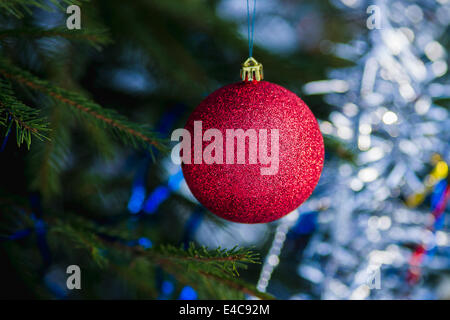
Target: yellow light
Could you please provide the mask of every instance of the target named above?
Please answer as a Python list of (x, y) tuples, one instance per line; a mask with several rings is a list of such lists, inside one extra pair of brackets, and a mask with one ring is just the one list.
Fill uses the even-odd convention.
[(443, 179), (447, 177), (448, 173), (448, 167), (447, 163), (441, 160), (440, 162), (439, 160), (431, 174), (434, 178), (439, 179)]
[(419, 205), (424, 201), (425, 197), (425, 193), (417, 193), (412, 195), (407, 198), (406, 203), (408, 207), (415, 207)]

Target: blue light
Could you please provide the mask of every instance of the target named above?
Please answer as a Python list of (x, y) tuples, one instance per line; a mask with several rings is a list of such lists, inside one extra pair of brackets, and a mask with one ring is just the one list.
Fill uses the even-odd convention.
[(144, 204), (144, 208), (143, 209), (145, 213), (154, 213), (158, 208), (161, 203), (168, 198), (170, 194), (170, 190), (165, 186), (159, 186), (153, 191), (145, 202)]
[(128, 209), (131, 213), (135, 214), (139, 212), (145, 199), (145, 195), (146, 191), (143, 185), (138, 185), (134, 187), (133, 187), (131, 196), (128, 205)]
[(139, 245), (145, 249), (151, 248), (152, 247), (152, 243), (150, 239), (143, 237), (141, 237), (138, 241)]
[(150, 92), (155, 86), (155, 82), (150, 76), (142, 67), (138, 69), (125, 69), (113, 70), (108, 76), (110, 82), (117, 88), (121, 90), (133, 93)]
[(302, 235), (309, 234), (313, 232), (316, 229), (317, 225), (317, 212), (313, 211), (309, 212), (306, 212), (301, 214), (297, 223), (292, 230), (293, 230), (294, 233)]
[(46, 226), (45, 222), (41, 219), (36, 217), (36, 216), (33, 212), (32, 217), (33, 221), (34, 219), (34, 226), (35, 232), (39, 235), (44, 235), (46, 232)]
[(162, 293), (165, 295), (169, 295), (173, 292), (174, 288), (174, 284), (171, 282), (166, 280), (164, 281), (163, 282), (161, 288)]
[(180, 168), (178, 172), (170, 177), (168, 183), (169, 188), (173, 191), (175, 191), (179, 189), (182, 181), (183, 181), (184, 177), (181, 168)]
[(197, 300), (197, 294), (195, 290), (191, 287), (189, 286), (185, 286), (182, 290), (179, 297), (179, 300)]
[(447, 183), (445, 179), (440, 180), (435, 186), (431, 196), (431, 206), (432, 208), (436, 208), (440, 201), (445, 190), (447, 186)]
[(12, 240), (18, 240), (23, 238), (31, 234), (31, 229), (26, 229), (18, 231), (11, 235), (7, 237), (7, 239)]
[(445, 221), (445, 212), (444, 212), (435, 220), (434, 224), (434, 228), (435, 230), (439, 230), (443, 229)]

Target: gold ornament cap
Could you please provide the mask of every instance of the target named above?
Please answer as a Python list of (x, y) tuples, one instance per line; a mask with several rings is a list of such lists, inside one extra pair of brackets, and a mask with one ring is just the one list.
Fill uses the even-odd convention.
[(252, 80), (261, 81), (263, 78), (263, 68), (262, 64), (257, 61), (253, 57), (249, 57), (242, 65), (242, 67), (240, 71), (240, 74), (242, 81), (254, 81)]

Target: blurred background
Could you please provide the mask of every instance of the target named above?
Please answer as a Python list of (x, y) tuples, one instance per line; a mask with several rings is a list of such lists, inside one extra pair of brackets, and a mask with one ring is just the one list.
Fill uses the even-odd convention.
[[(6, 298), (111, 299), (185, 299), (230, 298), (227, 292), (212, 293), (184, 282), (158, 267), (139, 262), (131, 264), (89, 232), (77, 233), (71, 228), (80, 224), (105, 239), (127, 239), (121, 245), (139, 246), (145, 249), (164, 244), (187, 246), (190, 241), (211, 248), (253, 247), (261, 256), (261, 263), (240, 272), (240, 278), (279, 299), (450, 299), (450, 236), (447, 200), (450, 196), (448, 172), (450, 132), (448, 109), (450, 105), (449, 48), (450, 1), (446, 0), (301, 0), (257, 0), (253, 56), (264, 65), (265, 80), (284, 86), (299, 95), (317, 117), (325, 142), (325, 166), (319, 183), (311, 198), (295, 211), (280, 220), (267, 224), (250, 225), (226, 222), (204, 209), (191, 195), (179, 167), (173, 164), (168, 153), (141, 151), (111, 140), (101, 127), (90, 124), (40, 95), (31, 93), (23, 85), (15, 87), (23, 101), (40, 110), (50, 121), (50, 141), (33, 139), (30, 149), (16, 146), (14, 134), (2, 127), (0, 202), (0, 296)], [(162, 139), (169, 139), (172, 131), (182, 126), (201, 99), (222, 86), (239, 80), (239, 65), (248, 57), (246, 0), (129, 0), (72, 1), (80, 5), (83, 31), (91, 43), (57, 33), (36, 37), (36, 30), (54, 30), (65, 27), (69, 1), (42, 1), (42, 7), (20, 5), (27, 1), (13, 1), (0, 3), (0, 54), (32, 73), (64, 88), (79, 92), (104, 107), (113, 108), (136, 123), (147, 124)], [(66, 290), (66, 268), (70, 263), (82, 266), (84, 290)], [(51, 229), (54, 221), (71, 221)]]

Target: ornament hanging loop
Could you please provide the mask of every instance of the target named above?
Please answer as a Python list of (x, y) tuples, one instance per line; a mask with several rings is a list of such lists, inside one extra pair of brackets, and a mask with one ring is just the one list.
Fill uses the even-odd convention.
[(240, 74), (242, 81), (261, 81), (263, 78), (263, 68), (262, 64), (257, 61), (253, 57), (249, 57), (242, 65), (241, 69)]

